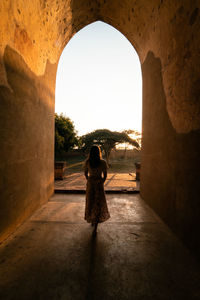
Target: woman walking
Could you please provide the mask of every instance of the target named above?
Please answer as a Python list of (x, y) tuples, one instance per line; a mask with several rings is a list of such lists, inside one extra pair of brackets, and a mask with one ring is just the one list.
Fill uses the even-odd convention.
[(93, 235), (96, 235), (98, 223), (106, 221), (110, 218), (110, 214), (109, 214), (105, 196), (104, 187), (104, 183), (107, 177), (107, 165), (105, 161), (101, 157), (101, 149), (95, 145), (91, 147), (89, 157), (85, 162), (84, 171), (85, 176), (87, 180), (86, 193), (85, 219), (87, 222), (91, 223), (94, 227)]

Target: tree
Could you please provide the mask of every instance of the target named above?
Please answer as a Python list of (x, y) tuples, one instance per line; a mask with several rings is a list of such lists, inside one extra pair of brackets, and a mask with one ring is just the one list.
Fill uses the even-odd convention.
[(118, 144), (123, 143), (125, 142), (130, 144), (139, 149), (139, 145), (136, 140), (130, 138), (126, 132), (125, 131), (121, 132), (111, 131), (107, 129), (99, 129), (87, 134), (82, 136), (81, 139), (82, 145), (82, 149), (86, 152), (88, 152), (92, 145), (96, 144), (100, 146), (104, 152), (107, 163), (109, 164), (109, 157), (112, 149)]
[(142, 136), (141, 132), (140, 132), (136, 130), (128, 129), (129, 130), (124, 130), (124, 133), (125, 131), (128, 135), (132, 135), (133, 138), (134, 136), (134, 138), (138, 143), (141, 149), (141, 144)]
[(77, 133), (74, 126), (73, 122), (67, 117), (62, 114), (61, 115), (55, 114), (55, 154), (56, 158), (60, 153), (69, 151), (71, 149), (76, 145), (78, 144)]
[(64, 137), (63, 137), (60, 135), (59, 134), (57, 129), (55, 129), (55, 150), (56, 152), (60, 152), (64, 147)]

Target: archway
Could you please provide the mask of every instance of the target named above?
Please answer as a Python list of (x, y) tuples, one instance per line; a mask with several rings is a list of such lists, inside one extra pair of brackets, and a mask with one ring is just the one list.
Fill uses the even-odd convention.
[[(111, 26), (103, 22), (95, 22), (81, 29), (67, 44), (60, 58), (58, 66), (56, 84), (56, 105), (55, 109), (56, 113), (64, 114), (72, 120), (76, 129), (78, 138), (95, 130), (107, 130), (127, 133), (127, 138), (133, 138), (140, 142), (142, 117), (142, 81), (140, 61), (136, 52), (128, 40), (117, 30)], [(138, 190), (139, 182), (136, 183), (135, 176), (135, 163), (140, 162), (141, 151), (130, 144), (121, 142), (120, 144), (116, 142), (116, 147), (112, 149), (108, 162), (109, 166), (109, 177), (106, 183), (106, 190), (111, 190), (133, 191)], [(78, 150), (76, 145), (66, 152), (64, 147), (58, 148), (59, 141), (56, 139), (55, 157), (57, 161), (66, 160), (67, 164), (64, 181), (55, 181), (56, 189), (80, 190), (84, 190), (85, 184), (83, 178), (82, 162), (86, 159), (87, 151), (80, 142)], [(60, 127), (56, 127), (57, 132)], [(60, 179), (59, 173), (57, 178)], [(62, 136), (62, 129), (60, 133)]]

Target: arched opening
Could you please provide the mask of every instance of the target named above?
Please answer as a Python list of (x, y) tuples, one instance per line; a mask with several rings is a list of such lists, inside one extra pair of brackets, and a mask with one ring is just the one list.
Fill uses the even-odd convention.
[[(133, 191), (138, 190), (139, 183), (135, 177), (135, 165), (140, 163), (141, 157), (141, 148), (138, 149), (127, 141), (128, 139), (137, 141), (141, 147), (142, 100), (142, 81), (140, 61), (136, 51), (126, 37), (113, 27), (103, 22), (98, 21), (85, 27), (76, 34), (68, 43), (63, 51), (59, 61), (57, 73), (56, 88), (56, 101), (55, 110), (57, 114), (63, 114), (73, 122), (76, 130), (79, 141), (82, 141), (87, 134), (95, 131), (97, 138), (97, 142), (104, 138), (104, 129), (114, 132), (126, 134), (127, 140), (121, 136), (121, 142), (117, 141), (111, 146), (108, 158), (104, 152), (103, 153), (109, 165), (109, 174), (108, 181), (106, 185), (106, 190), (124, 190)], [(85, 159), (88, 153), (88, 148), (85, 149), (84, 144), (79, 142), (78, 148), (75, 142), (67, 151), (58, 149), (56, 140), (55, 159), (68, 162), (67, 163), (63, 182), (55, 182), (56, 189), (84, 189), (85, 184), (82, 172), (82, 163)], [(56, 127), (56, 139), (58, 132), (58, 127)], [(101, 133), (96, 133), (97, 130), (101, 130)], [(114, 135), (109, 138), (114, 139)], [(60, 176), (56, 170), (58, 177)]]

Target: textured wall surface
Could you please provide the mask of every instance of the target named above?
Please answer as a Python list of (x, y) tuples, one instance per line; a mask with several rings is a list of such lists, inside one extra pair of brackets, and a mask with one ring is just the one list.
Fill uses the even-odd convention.
[(200, 130), (196, 130), (189, 133), (184, 134), (176, 132), (171, 123), (166, 108), (166, 96), (164, 90), (162, 76), (162, 68), (160, 59), (155, 57), (151, 51), (142, 66), (143, 75), (143, 143), (142, 172), (142, 179), (141, 186), (142, 196), (185, 242), (192, 248), (198, 252), (200, 248), (199, 240), (196, 238), (199, 233), (200, 223), (199, 214), (200, 216), (200, 205), (199, 201), (200, 189), (199, 181), (200, 177), (200, 160), (199, 156), (200, 150)]
[(181, 0), (98, 0), (94, 1), (84, 0), (41, 0), (23, 1), (1, 0), (0, 5), (0, 140), (0, 187), (1, 207), (0, 230), (3, 238), (47, 199), (53, 191), (53, 135), (54, 93), (57, 64), (62, 51), (69, 40), (76, 32), (92, 22), (99, 20), (106, 22), (122, 32), (129, 40), (137, 51), (141, 62), (143, 77), (143, 148), (141, 193), (143, 197), (179, 235), (192, 247), (198, 250), (200, 246), (194, 235), (198, 233), (200, 207), (198, 198), (199, 192), (199, 171), (200, 167), (199, 148), (200, 120), (200, 104), (199, 100), (200, 90), (199, 72), (200, 52), (200, 6), (199, 1)]
[(55, 67), (47, 63), (44, 75), (38, 78), (28, 67), (20, 55), (8, 46), (5, 49), (3, 59), (9, 87), (5, 86), (0, 86), (0, 187), (0, 224), (1, 238), (3, 239), (19, 224), (24, 220), (38, 207), (43, 203), (46, 202), (53, 192), (53, 171), (54, 165), (53, 161), (54, 133), (54, 104), (52, 100), (55, 95), (47, 88), (47, 84), (53, 83), (55, 75)]

